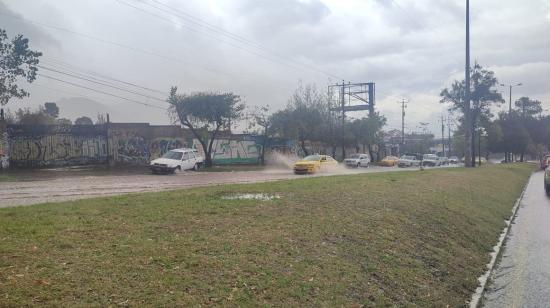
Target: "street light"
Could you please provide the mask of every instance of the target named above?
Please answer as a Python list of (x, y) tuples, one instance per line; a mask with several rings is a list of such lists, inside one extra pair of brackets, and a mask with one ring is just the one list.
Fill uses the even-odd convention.
[(505, 87), (509, 87), (509, 112), (513, 111), (512, 110), (512, 88), (515, 87), (522, 86), (523, 84), (521, 83), (519, 83), (514, 85), (510, 84), (508, 85), (504, 84), (500, 84), (500, 86)]

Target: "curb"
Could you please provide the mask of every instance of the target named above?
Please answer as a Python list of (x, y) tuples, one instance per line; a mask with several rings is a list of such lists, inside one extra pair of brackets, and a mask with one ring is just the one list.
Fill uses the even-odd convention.
[(486, 290), (486, 286), (489, 279), (495, 267), (497, 259), (501, 253), (502, 247), (508, 235), (513, 221), (517, 214), (521, 201), (523, 198), (528, 185), (534, 173), (532, 173), (529, 178), (523, 189), (512, 210), (512, 214), (509, 219), (505, 221), (506, 225), (502, 231), (500, 235), (499, 239), (497, 243), (493, 248), (493, 252), (490, 253), (491, 257), (490, 261), (487, 265), (487, 271), (483, 275), (478, 278), (479, 285), (474, 293), (469, 304), (469, 308), (477, 308), (480, 304), (482, 298)]

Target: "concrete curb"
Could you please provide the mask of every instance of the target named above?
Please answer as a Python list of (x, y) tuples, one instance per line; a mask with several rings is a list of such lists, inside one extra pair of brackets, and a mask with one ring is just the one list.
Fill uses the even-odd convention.
[(525, 192), (533, 174), (533, 172), (529, 178), (523, 189), (512, 210), (512, 214), (509, 219), (510, 220), (505, 221), (506, 225), (500, 235), (499, 239), (497, 243), (493, 248), (493, 252), (490, 253), (491, 257), (490, 261), (487, 265), (487, 271), (483, 275), (478, 278), (479, 284), (476, 290), (472, 296), (469, 306), (471, 308), (477, 308), (480, 304), (483, 296), (486, 290), (486, 286), (489, 279), (493, 271), (497, 261), (502, 249), (502, 247), (508, 235), (513, 221), (517, 214), (518, 209), (522, 199), (523, 199)]

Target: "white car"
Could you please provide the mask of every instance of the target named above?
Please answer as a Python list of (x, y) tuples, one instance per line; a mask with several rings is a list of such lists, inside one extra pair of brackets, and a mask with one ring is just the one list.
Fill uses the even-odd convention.
[(356, 167), (354, 168), (361, 167), (368, 167), (370, 163), (370, 159), (368, 155), (366, 154), (354, 154), (344, 160), (345, 165), (349, 167)]
[(416, 156), (408, 155), (404, 155), (399, 159), (398, 163), (398, 167), (402, 167), (400, 168), (407, 167), (416, 167), (420, 166), (421, 162), (421, 161), (416, 158)]
[(153, 174), (162, 173), (171, 173), (179, 171), (190, 170), (199, 170), (204, 163), (204, 158), (199, 154), (197, 150), (191, 149), (181, 148), (183, 149), (177, 149), (171, 150), (167, 152), (160, 158), (154, 160), (150, 162), (150, 168)]
[(449, 159), (449, 163), (452, 164), (458, 164), (459, 162), (459, 158), (456, 156), (451, 156)]
[(440, 165), (445, 166), (450, 164), (449, 158), (442, 156), (443, 157), (439, 157), (440, 163)]
[(436, 167), (441, 165), (441, 161), (437, 155), (433, 154), (425, 154), (423, 155), (422, 166)]

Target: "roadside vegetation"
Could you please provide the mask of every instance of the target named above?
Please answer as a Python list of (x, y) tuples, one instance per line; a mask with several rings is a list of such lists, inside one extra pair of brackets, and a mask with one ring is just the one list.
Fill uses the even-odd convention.
[[(120, 305), (139, 306), (210, 305), (341, 306), (416, 306), (458, 307), (466, 305), (477, 285), (477, 277), (483, 273), (491, 250), (517, 197), (534, 167), (530, 164), (507, 164), (473, 169), (459, 168), (406, 172), (306, 178), (297, 180), (245, 185), (231, 185), (156, 193), (139, 194), (24, 207), (0, 209), (0, 299), (5, 306), (48, 305), (55, 306)], [(223, 197), (240, 193), (266, 193), (281, 197), (270, 201), (250, 200), (228, 200)]]
[(10, 175), (0, 173), (0, 182), (14, 181), (15, 179), (16, 178)]

